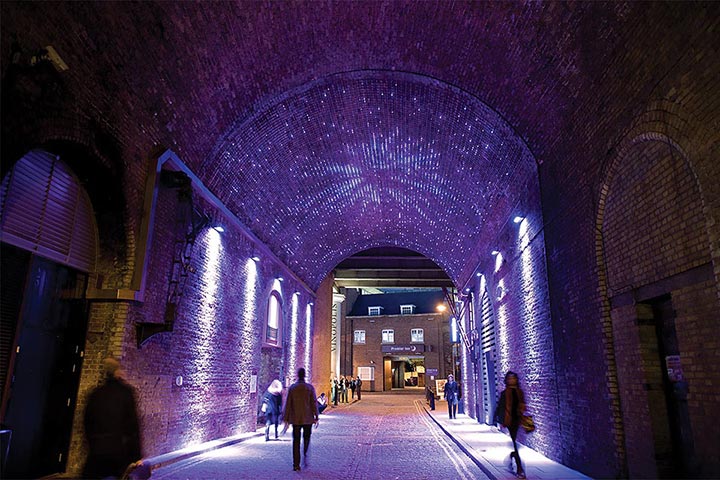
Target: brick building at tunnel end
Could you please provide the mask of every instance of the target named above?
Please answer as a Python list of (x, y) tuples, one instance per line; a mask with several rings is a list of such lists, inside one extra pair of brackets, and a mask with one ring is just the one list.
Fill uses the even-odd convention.
[(102, 359), (114, 355), (137, 391), (145, 455), (152, 456), (256, 429), (258, 400), (274, 378), (291, 385), (300, 366), (318, 391), (323, 391), (339, 357), (347, 370), (368, 366), (372, 358), (343, 360), (350, 338), (337, 338), (337, 314), (350, 295), (334, 290), (334, 268), (352, 254), (376, 247), (398, 247), (420, 253), (439, 266), (456, 287), (461, 338), (457, 348), (466, 412), (485, 423), (507, 369), (518, 372), (538, 430), (522, 442), (559, 462), (596, 478), (720, 477), (720, 433), (713, 422), (720, 405), (720, 143), (720, 4), (713, 2), (448, 3), (444, 2), (278, 2), (273, 4), (168, 2), (5, 2), (0, 3), (1, 135), (0, 240), (0, 369), (3, 479), (79, 472), (87, 454), (82, 417), (88, 393), (102, 380)]

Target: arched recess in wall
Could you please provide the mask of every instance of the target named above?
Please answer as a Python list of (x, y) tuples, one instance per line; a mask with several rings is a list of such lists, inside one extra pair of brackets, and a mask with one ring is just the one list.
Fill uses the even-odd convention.
[[(630, 477), (679, 475), (683, 470), (676, 461), (692, 453), (677, 451), (668, 439), (682, 443), (679, 431), (692, 431), (687, 409), (676, 402), (672, 393), (673, 383), (668, 370), (676, 357), (681, 364), (682, 325), (685, 296), (695, 285), (712, 280), (712, 266), (704, 212), (704, 202), (697, 178), (684, 148), (665, 133), (640, 130), (628, 135), (608, 169), (600, 193), (596, 227), (599, 286), (605, 307), (603, 319), (606, 351), (610, 360), (610, 388), (619, 393), (613, 400), (616, 430), (622, 440), (619, 452), (625, 463)], [(676, 459), (661, 462), (658, 458)], [(638, 423), (637, 418), (649, 419)]]
[(68, 455), (87, 329), (87, 307), (84, 299), (89, 273), (96, 269), (98, 243), (93, 208), (87, 193), (72, 170), (59, 157), (44, 150), (32, 150), (11, 167), (3, 179), (0, 194), (0, 237), (2, 241), (2, 318), (1, 326), (2, 423), (13, 427), (12, 446), (4, 472), (9, 475), (38, 476), (64, 470)]

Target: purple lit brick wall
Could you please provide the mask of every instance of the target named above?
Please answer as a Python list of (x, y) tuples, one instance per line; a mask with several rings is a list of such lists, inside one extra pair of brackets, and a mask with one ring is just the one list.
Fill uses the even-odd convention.
[[(717, 445), (717, 438), (707, 426), (717, 408), (717, 347), (707, 340), (717, 326), (720, 271), (720, 147), (718, 120), (717, 3), (585, 3), (568, 8), (563, 3), (387, 3), (381, 2), (264, 4), (222, 3), (208, 16), (206, 6), (191, 2), (140, 3), (2, 2), (3, 162), (56, 138), (87, 147), (114, 169), (114, 181), (122, 183), (123, 235), (101, 230), (101, 266), (106, 288), (127, 287), (133, 268), (149, 156), (170, 146), (284, 260), (315, 289), (338, 259), (361, 248), (384, 243), (414, 248), (436, 260), (461, 284), (478, 270), (493, 271), (486, 251), (496, 247), (506, 253), (507, 265), (490, 281), (506, 280), (509, 346), (506, 364), (528, 374), (525, 384), (541, 422), (539, 434), (528, 440), (564, 463), (597, 478), (627, 475), (624, 452), (633, 432), (625, 421), (618, 377), (628, 358), (639, 358), (632, 345), (616, 343), (608, 284), (604, 282), (605, 250), (597, 236), (607, 173), (623, 143), (643, 134), (661, 135), (681, 145), (697, 181), (712, 279), (672, 291), (673, 303), (684, 328), (680, 338), (694, 379), (706, 379), (706, 392), (692, 391), (693, 427), (697, 445)], [(212, 338), (215, 357), (227, 348), (233, 356), (250, 345), (214, 337), (213, 327), (234, 329), (242, 317), (245, 244), (231, 232), (223, 238), (221, 285), (225, 301), (207, 301), (207, 282), (194, 276), (175, 332), (155, 337), (141, 352), (135, 352), (132, 320), (157, 317), (169, 267), (160, 257), (152, 261), (154, 298), (146, 305), (94, 303), (81, 394), (97, 381), (99, 360), (111, 352), (127, 360), (130, 379), (148, 391), (149, 453), (182, 444), (189, 435), (183, 423), (194, 415), (191, 399), (203, 390), (193, 384), (174, 390), (168, 380), (193, 360), (190, 350)], [(537, 237), (521, 251), (514, 236), (502, 232), (519, 195), (538, 164), (541, 192), (542, 218), (529, 219)], [(632, 282), (657, 281), (666, 267), (639, 242), (638, 255), (623, 253), (614, 278)], [(223, 396), (234, 390), (247, 401), (238, 373), (263, 366), (258, 351), (237, 366), (219, 365), (209, 371)], [(52, 43), (70, 68), (56, 83), (32, 72), (28, 57)], [(249, 426), (254, 421), (255, 405), (242, 405), (212, 418), (200, 412), (196, 428), (209, 436), (231, 430), (236, 414)], [(703, 246), (679, 225), (668, 263), (676, 272), (692, 265)], [(548, 288), (529, 303), (522, 278), (522, 251), (530, 252), (536, 277), (542, 277), (541, 240), (545, 242)], [(20, 37), (22, 75), (12, 86), (12, 34)], [(255, 290), (268, 293), (276, 273), (263, 264)], [(516, 360), (530, 355), (524, 344), (540, 350), (542, 367)], [(195, 262), (207, 262), (208, 238), (198, 241)], [(551, 445), (544, 445), (547, 416), (557, 418)], [(544, 382), (553, 357), (557, 394)], [(720, 469), (710, 451), (704, 471), (715, 477)], [(165, 397), (177, 411), (163, 416), (157, 407)], [(648, 235), (648, 230), (621, 223), (635, 234), (629, 241)], [(74, 451), (81, 431), (76, 420)], [(477, 150), (487, 138), (488, 154)]]

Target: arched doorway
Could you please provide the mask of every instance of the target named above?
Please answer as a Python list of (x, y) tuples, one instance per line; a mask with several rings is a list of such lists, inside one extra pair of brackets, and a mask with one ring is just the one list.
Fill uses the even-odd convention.
[(84, 299), (89, 272), (94, 271), (97, 253), (97, 231), (92, 208), (87, 194), (75, 175), (59, 157), (42, 150), (33, 150), (21, 158), (10, 170), (3, 180), (0, 200), (2, 331), (0, 346), (0, 373), (3, 388), (1, 418), (3, 433), (3, 475), (10, 477), (37, 477), (64, 470), (66, 465), (79, 384), (87, 326), (87, 306)]

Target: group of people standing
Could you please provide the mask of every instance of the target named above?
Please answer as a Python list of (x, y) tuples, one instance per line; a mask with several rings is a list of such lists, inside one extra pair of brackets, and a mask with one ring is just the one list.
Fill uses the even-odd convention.
[(362, 389), (362, 381), (359, 375), (355, 378), (348, 376), (341, 375), (340, 378), (333, 376), (330, 381), (331, 399), (333, 406), (337, 406), (340, 403), (348, 403), (348, 391), (351, 392), (350, 401), (353, 401), (357, 392), (357, 399), (361, 401)]

